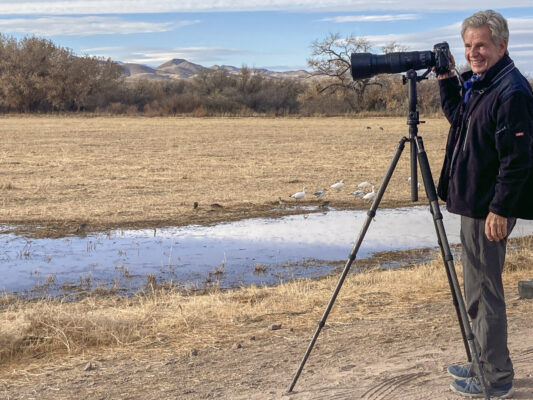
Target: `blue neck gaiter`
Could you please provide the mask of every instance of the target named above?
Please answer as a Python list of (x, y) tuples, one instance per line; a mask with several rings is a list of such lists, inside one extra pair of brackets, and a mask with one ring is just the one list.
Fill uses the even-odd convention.
[(465, 105), (469, 100), (470, 97), (473, 84), (475, 82), (480, 79), (480, 75), (474, 73), (471, 78), (463, 83), (463, 85), (466, 90), (464, 100)]

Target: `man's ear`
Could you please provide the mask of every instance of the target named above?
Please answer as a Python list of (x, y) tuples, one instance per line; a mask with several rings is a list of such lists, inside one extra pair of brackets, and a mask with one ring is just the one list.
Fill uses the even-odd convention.
[(498, 45), (498, 54), (499, 58), (501, 58), (506, 54), (508, 54), (507, 49), (508, 44), (507, 40), (502, 40)]

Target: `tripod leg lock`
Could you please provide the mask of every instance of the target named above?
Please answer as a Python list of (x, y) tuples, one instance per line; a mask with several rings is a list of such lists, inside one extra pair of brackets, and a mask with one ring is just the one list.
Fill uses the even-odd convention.
[(367, 212), (367, 214), (370, 218), (374, 218), (376, 214), (376, 211), (371, 209)]
[(446, 262), (453, 261), (453, 256), (450, 254), (446, 255), (445, 254), (445, 258), (444, 256)]

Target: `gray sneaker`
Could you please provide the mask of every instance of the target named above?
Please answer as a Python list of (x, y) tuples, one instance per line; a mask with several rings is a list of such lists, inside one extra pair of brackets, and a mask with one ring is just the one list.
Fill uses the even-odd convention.
[(471, 365), (462, 366), (456, 365), (450, 365), (447, 369), (447, 371), (450, 375), (456, 379), (466, 379), (471, 377), (475, 375), (472, 370)]
[[(482, 398), (486, 397), (476, 376), (465, 380), (456, 380), (450, 385), (450, 389), (454, 392), (458, 394), (466, 397), (477, 398)], [(514, 389), (511, 382), (510, 383), (496, 387), (490, 387), (488, 395), (492, 398), (503, 399), (512, 398), (514, 391)]]

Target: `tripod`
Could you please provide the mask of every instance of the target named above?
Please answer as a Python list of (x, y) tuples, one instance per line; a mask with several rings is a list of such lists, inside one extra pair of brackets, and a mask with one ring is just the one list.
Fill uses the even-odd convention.
[(439, 206), (437, 194), (431, 172), (427, 155), (424, 148), (422, 139), (418, 134), (419, 115), (417, 109), (417, 98), (416, 83), (426, 78), (429, 68), (420, 78), (414, 70), (408, 70), (403, 78), (403, 84), (409, 83), (408, 90), (409, 106), (408, 121), (410, 137), (403, 137), (400, 141), (382, 183), (372, 204), (362, 228), (349, 256), (337, 285), (304, 356), (288, 390), (291, 393), (298, 379), (333, 306), (352, 264), (355, 259), (365, 235), (380, 203), (405, 146), (405, 142), (410, 142), (411, 158), (411, 195), (412, 201), (418, 201), (417, 160), (419, 165), (435, 228), (442, 257), (445, 265), (447, 276), (463, 339), (468, 361), (472, 362), (473, 355), (473, 367), (483, 389), (486, 399), (490, 399), (488, 388), (485, 381), (484, 372), (479, 359), (479, 355), (456, 273), (450, 248), (445, 231)]

